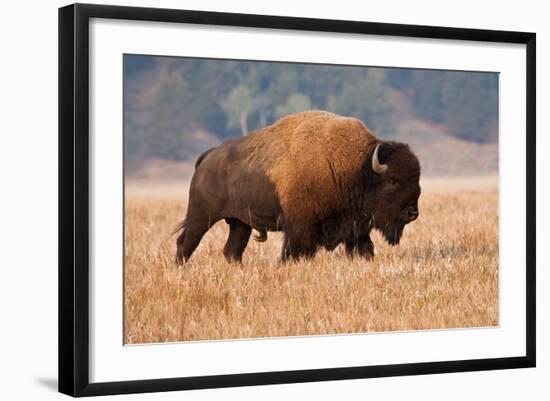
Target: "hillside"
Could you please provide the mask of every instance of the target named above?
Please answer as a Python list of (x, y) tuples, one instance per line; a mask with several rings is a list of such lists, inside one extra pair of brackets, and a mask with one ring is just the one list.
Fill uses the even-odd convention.
[(124, 109), (125, 160), (128, 177), (166, 177), (189, 174), (187, 164), (192, 164), (198, 155), (228, 138), (241, 136), (272, 123), (284, 115), (308, 109), (321, 109), (360, 118), (380, 137), (409, 143), (420, 158), (424, 174), (435, 176), (494, 174), (498, 169), (498, 74), (488, 73), (283, 63), (143, 56), (125, 56)]

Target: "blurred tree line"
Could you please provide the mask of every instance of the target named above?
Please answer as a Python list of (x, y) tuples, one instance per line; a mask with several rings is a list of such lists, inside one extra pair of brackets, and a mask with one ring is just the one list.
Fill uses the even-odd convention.
[(187, 160), (227, 138), (243, 135), (272, 123), (284, 115), (308, 109), (321, 109), (360, 118), (379, 136), (390, 138), (398, 135), (397, 126), (411, 118), (422, 119), (446, 126), (450, 135), (468, 141), (479, 143), (497, 142), (498, 136), (498, 75), (494, 73), (461, 72), (415, 69), (385, 68), (223, 60), (126, 55), (124, 59), (124, 101), (125, 157), (129, 168), (149, 159)]

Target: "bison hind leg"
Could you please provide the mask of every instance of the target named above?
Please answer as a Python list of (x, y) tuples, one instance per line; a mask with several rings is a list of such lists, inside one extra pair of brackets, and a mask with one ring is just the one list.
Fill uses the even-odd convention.
[(224, 248), (223, 253), (227, 261), (242, 263), (242, 255), (248, 243), (251, 234), (252, 228), (248, 225), (236, 219), (230, 218), (226, 219), (226, 221), (230, 227), (229, 236)]

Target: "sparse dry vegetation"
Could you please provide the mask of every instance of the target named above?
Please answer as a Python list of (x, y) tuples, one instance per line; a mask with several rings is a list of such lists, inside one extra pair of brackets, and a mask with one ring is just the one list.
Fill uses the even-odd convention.
[(266, 243), (250, 242), (243, 257), (244, 265), (228, 264), (221, 253), (228, 231), (225, 222), (218, 223), (206, 235), (188, 263), (180, 267), (175, 264), (175, 238), (170, 237), (171, 229), (184, 216), (186, 189), (179, 184), (156, 186), (127, 183), (125, 211), (125, 343), (140, 343), (344, 333), (491, 326), (498, 325), (498, 262), (499, 258), (498, 223), (498, 191), (496, 178), (450, 180), (425, 180), (419, 205), (420, 219), (406, 227), (401, 245), (392, 248), (375, 232), (376, 256), (373, 261), (347, 258), (340, 247), (333, 252), (320, 251), (313, 260), (277, 265), (282, 238), (280, 233), (270, 233)]

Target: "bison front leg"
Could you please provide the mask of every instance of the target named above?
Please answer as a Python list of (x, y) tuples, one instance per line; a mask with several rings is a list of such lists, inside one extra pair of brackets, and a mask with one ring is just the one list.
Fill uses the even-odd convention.
[(350, 241), (346, 241), (345, 246), (347, 255), (352, 257), (356, 254), (368, 260), (372, 259), (374, 256), (374, 245), (368, 234), (359, 236), (356, 240)]
[(315, 239), (314, 231), (302, 228), (298, 230), (285, 230), (281, 256), (281, 260), (285, 262), (290, 259), (299, 260), (297, 259), (304, 258), (308, 259), (313, 257), (317, 250), (317, 243)]
[(230, 227), (230, 231), (229, 236), (224, 248), (223, 253), (227, 261), (242, 263), (242, 255), (246, 247), (250, 237), (252, 229), (249, 225), (243, 223), (236, 219), (226, 219), (226, 221)]

